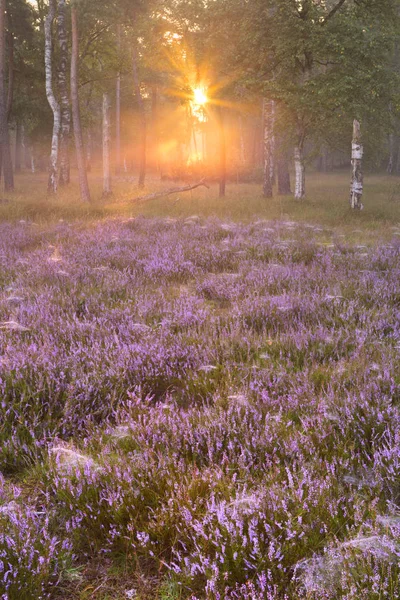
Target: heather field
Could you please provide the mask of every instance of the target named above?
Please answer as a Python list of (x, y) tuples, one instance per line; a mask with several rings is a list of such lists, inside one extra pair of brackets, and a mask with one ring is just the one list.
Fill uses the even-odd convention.
[(226, 217), (211, 209), (211, 191), (140, 208), (99, 206), (97, 217), (75, 213), (73, 207), (54, 206), (41, 214), (39, 201), (31, 199), (31, 213), (15, 199), (1, 207), (0, 240), (0, 597), (4, 600), (64, 599), (69, 600), (298, 600), (394, 600), (400, 598), (400, 287), (400, 213), (394, 185), (385, 182), (360, 215), (351, 214), (341, 197), (330, 215), (328, 207), (335, 190), (321, 206), (316, 199), (297, 206), (292, 199), (274, 200), (270, 213), (261, 199), (245, 198), (242, 186), (223, 202), (231, 204)]

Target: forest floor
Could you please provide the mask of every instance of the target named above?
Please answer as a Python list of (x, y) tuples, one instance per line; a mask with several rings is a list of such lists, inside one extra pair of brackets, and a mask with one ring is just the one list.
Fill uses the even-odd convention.
[(355, 214), (348, 207), (348, 178), (342, 175), (309, 178), (309, 199), (300, 204), (289, 198), (263, 200), (257, 186), (228, 186), (227, 199), (218, 201), (216, 187), (136, 206), (126, 200), (139, 192), (131, 182), (119, 182), (114, 200), (83, 208), (70, 190), (49, 201), (37, 187), (46, 188), (45, 176), (23, 176), (17, 180), (17, 191), (0, 208), (0, 596), (6, 600), (62, 599), (67, 600), (345, 600), (400, 598), (400, 198), (395, 178), (366, 177), (365, 211)]
[(388, 225), (400, 222), (400, 178), (380, 175), (365, 176), (365, 190), (363, 200), (365, 208), (360, 215), (349, 209), (349, 174), (345, 171), (327, 174), (311, 173), (307, 175), (307, 199), (301, 203), (290, 197), (262, 198), (261, 185), (228, 183), (226, 197), (219, 200), (217, 185), (212, 183), (209, 190), (202, 188), (142, 203), (135, 203), (135, 197), (163, 189), (183, 185), (178, 182), (160, 181), (158, 177), (148, 176), (145, 190), (138, 190), (136, 178), (132, 176), (113, 178), (114, 195), (109, 200), (102, 200), (101, 174), (96, 172), (90, 175), (93, 203), (89, 207), (82, 204), (76, 182), (64, 190), (60, 189), (56, 198), (48, 197), (46, 193), (47, 178), (45, 173), (32, 174), (26, 173), (16, 178), (16, 192), (5, 197), (6, 202), (0, 202), (0, 219), (15, 220), (23, 219), (41, 223), (61, 219), (86, 219), (93, 220), (111, 217), (134, 217), (140, 215), (147, 217), (165, 217), (184, 218), (195, 215), (246, 222), (262, 218), (310, 222), (328, 226), (342, 227), (347, 231), (360, 227), (364, 230), (384, 233)]

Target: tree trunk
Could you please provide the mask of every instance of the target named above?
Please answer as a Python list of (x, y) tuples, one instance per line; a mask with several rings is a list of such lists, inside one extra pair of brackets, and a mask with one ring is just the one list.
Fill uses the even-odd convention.
[(226, 183), (226, 143), (225, 132), (224, 115), (222, 107), (218, 106), (218, 111), (219, 138), (219, 197), (221, 198), (225, 197)]
[(6, 0), (0, 0), (0, 153), (4, 178), (5, 191), (10, 191), (14, 189), (14, 182), (12, 165), (10, 149), (9, 136), (7, 117), (7, 109), (5, 87), (6, 48)]
[(275, 124), (276, 114), (275, 105), (275, 101), (272, 100), (270, 104), (271, 104), (271, 110), (270, 114), (271, 122), (271, 150), (270, 171), (271, 183), (273, 187), (276, 182), (275, 170), (276, 165), (275, 164), (276, 146), (275, 131)]
[(245, 144), (244, 131), (243, 116), (239, 115), (239, 141), (240, 155), (239, 153), (240, 159), (240, 163), (242, 166), (246, 164), (246, 149)]
[(86, 134), (86, 161), (85, 165), (86, 171), (87, 173), (91, 173), (92, 169), (92, 145), (93, 147), (92, 132), (91, 127), (89, 127)]
[(387, 170), (386, 168), (388, 174), (393, 174), (394, 168), (394, 134), (390, 133), (388, 137), (389, 143), (389, 157), (388, 161)]
[(295, 169), (295, 199), (301, 200), (305, 198), (305, 168), (303, 152), (303, 147), (301, 143), (295, 147), (294, 151)]
[(79, 49), (78, 26), (77, 8), (75, 2), (71, 6), (72, 32), (71, 74), (71, 90), (72, 106), (73, 122), (77, 161), (79, 180), (81, 199), (86, 202), (90, 202), (91, 198), (85, 166), (85, 162), (83, 141), (80, 114), (78, 84), (78, 69)]
[(153, 136), (153, 142), (154, 160), (156, 167), (157, 173), (160, 174), (161, 172), (160, 156), (159, 149), (159, 138), (158, 105), (158, 92), (157, 87), (155, 84), (152, 88), (152, 114)]
[(67, 185), (70, 181), (69, 141), (71, 124), (70, 103), (67, 81), (68, 49), (68, 42), (66, 26), (66, 0), (58, 0), (58, 39), (60, 50), (58, 77), (59, 90), (61, 101), (61, 128), (60, 151), (60, 185)]
[(273, 145), (272, 141), (273, 133), (273, 125), (272, 102), (264, 98), (263, 103), (263, 137), (264, 141), (263, 154), (263, 196), (267, 198), (271, 198), (273, 194), (273, 184), (271, 175), (273, 171), (273, 160), (272, 156), (273, 152)]
[(137, 53), (136, 48), (133, 48), (132, 55), (132, 68), (136, 97), (138, 103), (140, 118), (140, 148), (139, 171), (139, 177), (138, 184), (139, 188), (143, 188), (145, 183), (146, 169), (146, 154), (147, 134), (146, 119), (145, 108), (140, 88), (140, 84), (137, 65)]
[(290, 175), (289, 168), (289, 162), (287, 154), (284, 150), (280, 147), (277, 154), (277, 167), (278, 189), (278, 195), (291, 195)]
[[(121, 173), (121, 73), (119, 70), (117, 74), (116, 87), (116, 128), (115, 132), (116, 136), (115, 141), (115, 171), (117, 175)], [(119, 57), (120, 59), (121, 47), (121, 27), (119, 24), (117, 27), (117, 44)]]
[(16, 125), (16, 132), (15, 155), (15, 171), (20, 173), (22, 164), (23, 142), (23, 126), (19, 120), (17, 120)]
[(50, 0), (49, 11), (45, 21), (45, 65), (46, 87), (46, 93), (47, 99), (53, 113), (53, 126), (51, 152), (49, 166), (48, 191), (51, 193), (56, 193), (58, 184), (58, 162), (59, 140), (61, 114), (59, 105), (55, 97), (52, 84), (52, 26), (56, 13), (56, 9), (55, 0)]
[(363, 178), (362, 165), (363, 147), (361, 141), (361, 130), (359, 121), (355, 120), (353, 122), (352, 156), (352, 174), (350, 194), (350, 202), (351, 208), (361, 210), (363, 209), (363, 205), (361, 201), (363, 190)]
[(14, 39), (13, 35), (11, 31), (9, 31), (7, 36), (8, 40), (8, 79), (7, 102), (7, 119), (9, 122), (11, 115), (13, 102), (14, 92)]
[(111, 135), (110, 112), (110, 99), (108, 93), (103, 93), (103, 105), (102, 109), (103, 113), (103, 126), (102, 133), (103, 137), (102, 141), (103, 145), (103, 198), (109, 197), (112, 193), (111, 184), (110, 161), (110, 141)]

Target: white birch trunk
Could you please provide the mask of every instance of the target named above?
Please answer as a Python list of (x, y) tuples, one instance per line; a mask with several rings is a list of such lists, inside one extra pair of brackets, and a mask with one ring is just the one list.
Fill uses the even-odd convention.
[(352, 174), (350, 194), (350, 202), (351, 208), (361, 210), (363, 209), (363, 205), (361, 201), (363, 190), (363, 176), (362, 167), (363, 147), (361, 141), (361, 130), (359, 121), (355, 120), (353, 122), (352, 158), (351, 162), (352, 164)]
[(50, 0), (49, 11), (45, 21), (45, 65), (46, 87), (46, 96), (53, 113), (53, 126), (51, 150), (49, 169), (48, 191), (52, 193), (56, 193), (58, 184), (58, 162), (59, 140), (61, 117), (60, 107), (54, 95), (52, 81), (52, 26), (56, 12), (55, 0)]
[(273, 132), (273, 121), (272, 102), (265, 98), (263, 100), (263, 195), (268, 198), (272, 197), (272, 180), (271, 175), (273, 168), (273, 160), (272, 156), (273, 148), (272, 144)]
[(295, 174), (295, 199), (302, 200), (305, 196), (305, 167), (304, 163), (303, 150), (301, 146), (296, 146), (294, 150)]
[(108, 93), (103, 93), (103, 128), (102, 132), (103, 154), (103, 198), (112, 195), (111, 184), (110, 157), (110, 143), (111, 135), (110, 112), (110, 99)]

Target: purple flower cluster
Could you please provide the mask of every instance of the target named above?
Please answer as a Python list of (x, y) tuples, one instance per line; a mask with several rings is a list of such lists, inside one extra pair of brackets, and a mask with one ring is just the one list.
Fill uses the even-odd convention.
[(68, 560), (79, 566), (95, 556), (109, 560), (122, 555), (131, 566), (177, 585), (177, 597), (237, 600), (312, 598), (397, 598), (400, 594), (398, 506), (400, 502), (400, 382), (399, 378), (400, 320), (400, 245), (397, 241), (360, 248), (324, 229), (284, 222), (233, 223), (136, 219), (109, 221), (95, 225), (60, 224), (44, 228), (30, 224), (0, 225), (0, 388), (2, 415), (0, 434), (0, 470), (15, 477), (30, 468), (35, 474), (35, 493), (28, 503), (23, 501), (24, 485), (18, 489), (2, 480), (0, 492), (0, 589), (4, 599), (45, 597), (56, 580), (62, 581)]

